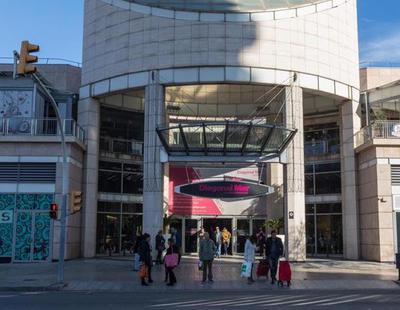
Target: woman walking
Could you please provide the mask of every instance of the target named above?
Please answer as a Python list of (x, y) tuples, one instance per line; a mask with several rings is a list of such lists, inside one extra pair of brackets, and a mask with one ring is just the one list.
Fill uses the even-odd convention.
[[(140, 272), (141, 284), (144, 286), (148, 286), (148, 284), (153, 282), (151, 278), (151, 268), (152, 260), (151, 256), (150, 239), (150, 235), (146, 233), (143, 236), (142, 240), (141, 240), (138, 248), (138, 252), (140, 259), (139, 259), (141, 263)], [(147, 284), (146, 281), (146, 277), (148, 278), (148, 282)]]
[(169, 237), (168, 242), (168, 248), (165, 257), (164, 262), (169, 281), (167, 284), (168, 286), (172, 286), (176, 284), (177, 282), (176, 275), (175, 277), (174, 271), (175, 267), (179, 264), (180, 258), (180, 253), (179, 249), (174, 243), (173, 239)]
[(246, 239), (245, 247), (244, 258), (245, 262), (251, 264), (250, 276), (248, 278), (248, 284), (252, 284), (254, 282), (253, 275), (253, 270), (255, 259), (255, 254), (257, 246), (257, 237), (254, 235)]

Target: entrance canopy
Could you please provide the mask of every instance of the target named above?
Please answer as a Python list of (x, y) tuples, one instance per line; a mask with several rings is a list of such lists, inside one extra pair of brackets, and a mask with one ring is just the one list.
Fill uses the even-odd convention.
[(264, 157), (269, 156), (273, 157), (279, 156), (295, 135), (296, 130), (290, 129), (274, 124), (255, 124), (251, 122), (244, 123), (228, 121), (224, 122), (181, 123), (171, 127), (157, 128), (158, 135), (166, 151), (169, 155), (180, 156), (244, 156)]

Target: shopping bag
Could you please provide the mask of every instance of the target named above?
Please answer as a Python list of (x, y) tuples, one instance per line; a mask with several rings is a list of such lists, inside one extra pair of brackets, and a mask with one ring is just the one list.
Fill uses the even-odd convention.
[(144, 264), (143, 263), (140, 267), (139, 274), (140, 278), (144, 278), (148, 277), (148, 267)]
[(251, 271), (252, 263), (250, 262), (246, 262), (246, 261), (242, 263), (241, 270), (241, 277), (243, 278), (247, 278), (251, 276)]
[(179, 255), (175, 253), (171, 253), (173, 254), (168, 254), (166, 255), (164, 260), (165, 262), (165, 266), (169, 268), (173, 268), (177, 266), (179, 262)]
[(133, 256), (133, 269), (134, 271), (138, 271), (140, 268), (140, 258), (139, 254), (135, 253)]

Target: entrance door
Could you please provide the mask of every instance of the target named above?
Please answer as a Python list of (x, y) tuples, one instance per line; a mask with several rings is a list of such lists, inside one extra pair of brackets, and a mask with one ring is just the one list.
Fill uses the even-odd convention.
[[(203, 218), (202, 223), (203, 221), (203, 225), (204, 230), (210, 234), (210, 238), (211, 238), (215, 241), (215, 234), (216, 227), (219, 227), (221, 231), (225, 228), (232, 234), (232, 218)], [(226, 254), (232, 254), (232, 237), (227, 250), (229, 252)], [(223, 248), (222, 251), (224, 251)]]
[(31, 210), (27, 211), (18, 210), (15, 217), (14, 250), (13, 261), (17, 262), (48, 261), (50, 258), (50, 233), (51, 221), (48, 212)]
[(250, 220), (248, 219), (237, 219), (237, 253), (244, 253), (246, 238), (250, 233)]
[(198, 220), (194, 219), (186, 219), (185, 222), (185, 252), (188, 253), (196, 253), (197, 251), (197, 236), (198, 238), (197, 224)]

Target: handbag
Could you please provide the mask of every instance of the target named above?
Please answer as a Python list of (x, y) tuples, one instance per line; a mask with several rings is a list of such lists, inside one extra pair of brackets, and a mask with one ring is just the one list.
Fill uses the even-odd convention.
[(144, 264), (143, 263), (140, 267), (139, 274), (140, 278), (144, 278), (148, 277), (148, 267)]
[(167, 254), (165, 257), (164, 262), (165, 260), (165, 266), (168, 268), (173, 268), (177, 266), (179, 262), (179, 255), (177, 253), (173, 253), (173, 249), (171, 246), (171, 254)]
[(239, 275), (243, 278), (249, 278), (251, 275), (252, 267), (252, 263), (246, 261), (242, 263), (241, 270), (241, 275)]

